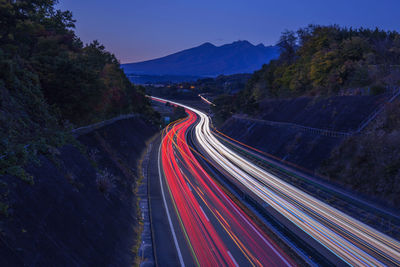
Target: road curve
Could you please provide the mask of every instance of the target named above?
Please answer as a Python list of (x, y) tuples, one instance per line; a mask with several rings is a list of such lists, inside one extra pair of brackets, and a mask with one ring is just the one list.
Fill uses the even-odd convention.
[[(298, 189), (245, 159), (221, 143), (212, 133), (210, 129), (210, 120), (206, 114), (181, 104), (188, 111), (199, 116), (199, 122), (194, 130), (197, 141), (202, 147), (208, 157), (218, 164), (247, 189), (290, 221), (299, 228), (345, 262), (351, 265), (360, 266), (373, 266), (400, 265), (400, 242), (372, 228)], [(178, 105), (179, 103), (169, 102)]]
[(187, 109), (188, 117), (181, 121), (165, 129), (161, 144), (161, 163), (168, 193), (170, 194), (178, 221), (192, 255), (194, 264), (201, 266), (294, 266), (295, 264), (251, 219), (227, 196), (198, 162), (186, 141), (186, 137), (189, 127), (193, 126), (198, 120), (198, 115)]

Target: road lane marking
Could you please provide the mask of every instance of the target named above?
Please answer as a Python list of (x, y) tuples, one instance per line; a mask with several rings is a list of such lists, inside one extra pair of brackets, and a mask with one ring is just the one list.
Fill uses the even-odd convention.
[(232, 255), (229, 250), (227, 252), (230, 257), (235, 265), (237, 267), (239, 267), (238, 263), (236, 261)]
[(187, 181), (187, 185), (190, 191), (192, 191), (192, 189), (188, 182)]
[(176, 248), (181, 266), (183, 267), (185, 266), (182, 255), (180, 249), (175, 232), (171, 218), (168, 208), (167, 204), (163, 187), (162, 177), (161, 172), (160, 163), (161, 145), (163, 141), (163, 139), (162, 139), (159, 147), (158, 156), (158, 168), (160, 184), (162, 194), (163, 198), (164, 206), (167, 214), (168, 220), (173, 237)]
[(204, 211), (200, 205), (199, 206), (207, 220), (208, 222), (209, 220), (209, 219)]

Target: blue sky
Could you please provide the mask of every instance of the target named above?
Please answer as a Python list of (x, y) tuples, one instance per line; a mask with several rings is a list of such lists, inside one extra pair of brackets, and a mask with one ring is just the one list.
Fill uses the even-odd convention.
[(64, 10), (71, 10), (76, 20), (76, 32), (85, 44), (97, 39), (119, 58), (122, 63), (133, 62), (155, 58), (208, 42), (219, 45), (239, 40), (247, 40), (254, 44), (263, 43), (267, 45), (274, 45), (284, 29), (295, 30), (311, 23), (316, 24), (338, 24), (342, 26), (373, 28), (378, 27), (383, 29), (400, 31), (400, 0), (383, 0), (379, 1), (363, 0), (339, 0), (333, 1), (311, 0), (208, 0), (81, 0), (60, 0), (58, 8)]

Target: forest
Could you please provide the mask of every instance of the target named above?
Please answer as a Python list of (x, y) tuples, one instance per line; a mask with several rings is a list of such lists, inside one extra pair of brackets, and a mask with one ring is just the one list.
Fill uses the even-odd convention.
[(84, 45), (74, 31), (74, 20), (71, 12), (56, 10), (56, 0), (43, 0), (21, 1), (0, 0), (0, 125), (0, 166), (1, 174), (13, 174), (24, 177), (21, 166), (29, 158), (34, 158), (37, 153), (47, 153), (56, 147), (73, 140), (69, 132), (72, 128), (97, 122), (120, 114), (139, 113), (149, 120), (155, 122), (159, 119), (145, 96), (143, 88), (131, 84), (121, 69), (118, 60), (97, 41)]
[(400, 85), (400, 34), (394, 31), (385, 31), (378, 29), (357, 29), (342, 27), (335, 25), (330, 26), (310, 25), (295, 31), (287, 31), (283, 32), (278, 43), (281, 53), (279, 58), (270, 62), (254, 73), (247, 83), (245, 89), (233, 96), (225, 95), (215, 100), (217, 105), (215, 109), (216, 113), (226, 115), (218, 120), (224, 120), (227, 115), (237, 112), (253, 113), (257, 111), (257, 102), (266, 97), (273, 98), (308, 96), (361, 95), (372, 95), (384, 93), (392, 88)]

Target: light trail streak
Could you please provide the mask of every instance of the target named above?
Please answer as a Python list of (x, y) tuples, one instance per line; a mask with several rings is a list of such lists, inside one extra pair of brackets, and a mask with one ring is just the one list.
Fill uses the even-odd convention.
[[(252, 193), (284, 216), (303, 231), (341, 259), (351, 265), (362, 266), (373, 266), (400, 265), (400, 243), (394, 239), (311, 196), (247, 160), (222, 144), (212, 133), (210, 129), (210, 120), (205, 114), (195, 109), (181, 105), (199, 116), (200, 121), (194, 130), (197, 141), (206, 155), (226, 171)], [(178, 103), (171, 102), (172, 104), (179, 105)]]
[[(202, 167), (192, 153), (186, 141), (186, 135), (189, 127), (195, 124), (197, 117), (196, 113), (186, 110), (189, 116), (184, 120), (166, 129), (161, 145), (161, 160), (167, 187), (170, 194), (179, 220), (189, 246), (191, 248), (194, 260), (199, 266), (237, 266), (237, 261), (239, 256), (247, 260), (249, 265), (258, 266), (294, 266), (293, 261), (265, 235), (251, 220), (219, 187)], [(242, 255), (231, 254), (235, 247)]]

